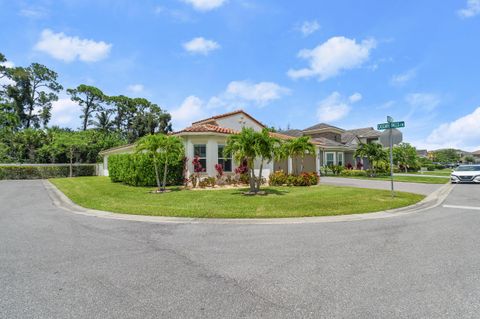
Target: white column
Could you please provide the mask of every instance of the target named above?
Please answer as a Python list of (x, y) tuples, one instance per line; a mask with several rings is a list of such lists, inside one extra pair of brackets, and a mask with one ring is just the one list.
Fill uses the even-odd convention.
[(218, 162), (218, 142), (212, 139), (209, 139), (207, 143), (207, 166), (206, 171), (209, 177), (210, 176), (214, 176), (216, 175), (215, 166)]
[(190, 138), (186, 137), (185, 148), (185, 155), (187, 159), (187, 167), (186, 178), (189, 178), (190, 176), (193, 172), (193, 166), (192, 161), (194, 157), (194, 147), (192, 141), (191, 142)]
[(320, 158), (320, 149), (316, 149), (315, 157), (316, 161), (316, 171), (319, 176), (320, 174), (320, 169), (321, 165)]
[(293, 161), (291, 157), (288, 157), (288, 161), (287, 174), (292, 174), (293, 172)]

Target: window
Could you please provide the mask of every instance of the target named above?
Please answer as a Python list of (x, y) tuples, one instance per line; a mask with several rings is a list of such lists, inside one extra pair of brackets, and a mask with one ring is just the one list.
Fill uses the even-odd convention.
[(231, 172), (232, 170), (232, 160), (231, 156), (229, 156), (225, 157), (223, 152), (225, 146), (223, 145), (218, 145), (218, 164), (222, 165), (224, 171), (227, 172)]
[(198, 156), (200, 164), (201, 164), (203, 169), (206, 171), (207, 165), (206, 145), (207, 144), (197, 144), (195, 145), (194, 146), (194, 156), (196, 157)]
[(343, 164), (344, 161), (343, 158), (344, 154), (342, 153), (338, 153), (338, 164), (339, 166), (343, 166), (344, 162)]
[(334, 153), (327, 152), (326, 155), (326, 165), (329, 166), (333, 165), (335, 164), (334, 157), (335, 159)]

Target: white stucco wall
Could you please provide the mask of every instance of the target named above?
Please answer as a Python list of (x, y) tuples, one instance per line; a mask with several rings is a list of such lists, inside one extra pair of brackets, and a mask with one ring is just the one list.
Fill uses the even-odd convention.
[(237, 131), (241, 131), (243, 127), (253, 128), (256, 132), (262, 130), (262, 126), (259, 125), (259, 124), (252, 120), (248, 117), (242, 114), (234, 114), (234, 115), (216, 120), (216, 121), (220, 127), (223, 127), (232, 129)]

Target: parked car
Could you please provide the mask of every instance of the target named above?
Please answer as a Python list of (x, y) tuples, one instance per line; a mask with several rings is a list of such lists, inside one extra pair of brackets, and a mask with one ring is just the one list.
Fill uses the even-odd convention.
[(452, 172), (451, 177), (451, 183), (480, 183), (480, 165), (460, 165)]

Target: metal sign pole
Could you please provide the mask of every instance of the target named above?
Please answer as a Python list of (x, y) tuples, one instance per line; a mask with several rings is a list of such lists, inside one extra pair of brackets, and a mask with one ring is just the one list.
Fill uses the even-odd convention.
[(392, 134), (392, 130), (390, 127), (389, 131), (389, 135), (390, 153), (390, 165), (391, 183), (391, 194), (392, 198), (395, 197), (394, 186), (393, 166), (393, 141)]

